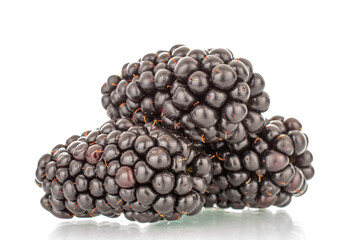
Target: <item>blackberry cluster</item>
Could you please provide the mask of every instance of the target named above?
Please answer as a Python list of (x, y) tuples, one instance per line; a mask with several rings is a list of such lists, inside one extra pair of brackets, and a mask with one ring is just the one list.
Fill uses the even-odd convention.
[(182, 45), (175, 45), (168, 51), (159, 51), (145, 55), (137, 62), (124, 64), (121, 76), (110, 76), (107, 81), (102, 87), (102, 103), (110, 118), (114, 119), (123, 118), (129, 119), (136, 123), (147, 123), (155, 120), (161, 122), (164, 127), (178, 130), (192, 141), (199, 144), (208, 143), (216, 143), (214, 147), (221, 147), (224, 141), (235, 150), (242, 146), (241, 142), (246, 138), (248, 134), (253, 135), (260, 131), (264, 124), (264, 119), (261, 113), (267, 110), (270, 102), (268, 94), (263, 91), (265, 83), (261, 75), (253, 72), (252, 64), (248, 60), (241, 58), (235, 58), (230, 50), (222, 48), (217, 48), (205, 50), (195, 49), (191, 50), (187, 47)]
[(36, 173), (36, 183), (44, 189), (45, 194), (41, 200), (41, 205), (58, 218), (85, 217), (93, 217), (101, 214), (110, 217), (117, 217), (123, 213), (128, 220), (143, 222), (153, 222), (164, 219), (169, 220), (177, 220), (183, 215), (194, 215), (200, 211), (205, 202), (204, 194), (211, 180), (212, 161), (200, 148), (193, 146), (190, 141), (155, 124), (134, 125), (128, 120), (123, 118), (117, 121), (111, 120), (95, 131), (88, 131), (79, 136), (75, 135), (68, 139), (65, 144), (56, 145), (51, 153), (43, 155), (38, 162)]
[(308, 139), (307, 135), (301, 132), (302, 126), (300, 122), (293, 118), (285, 119), (280, 116), (276, 116), (269, 120), (257, 137), (249, 137), (240, 151), (234, 151), (226, 147), (224, 147), (215, 152), (209, 148), (207, 152), (213, 152), (213, 179), (210, 185), (206, 200), (205, 207), (211, 207), (215, 204), (221, 208), (231, 207), (237, 209), (241, 209), (246, 206), (250, 207), (261, 208), (268, 207), (272, 205), (283, 207), (290, 203), (292, 196), (301, 196), (307, 191), (307, 180), (311, 179), (314, 175), (314, 169), (311, 164), (313, 159), (311, 152), (307, 150), (308, 143)]
[(183, 45), (175, 45), (170, 50), (147, 54), (137, 61), (123, 65), (121, 74), (110, 76), (102, 87), (102, 104), (111, 119), (98, 129), (70, 137), (65, 144), (56, 145), (51, 153), (40, 158), (36, 172), (36, 183), (46, 192), (40, 203), (44, 208), (59, 218), (106, 216), (117, 217), (123, 213), (128, 220), (143, 222), (153, 222), (161, 220), (177, 220), (183, 215), (196, 215), (204, 206), (209, 207), (216, 205), (222, 208), (231, 207), (237, 209), (248, 207), (262, 208), (274, 205), (280, 207), (288, 206), (293, 196), (303, 195), (307, 189), (307, 181), (314, 176), (314, 169), (311, 164), (313, 159), (311, 152), (307, 150), (308, 138), (302, 131), (301, 123), (293, 118), (285, 119), (278, 115), (267, 121), (261, 114), (268, 110), (270, 102), (268, 94), (264, 92), (265, 82), (261, 75), (253, 72), (252, 64), (244, 58), (235, 58), (232, 52), (226, 48), (190, 49)]

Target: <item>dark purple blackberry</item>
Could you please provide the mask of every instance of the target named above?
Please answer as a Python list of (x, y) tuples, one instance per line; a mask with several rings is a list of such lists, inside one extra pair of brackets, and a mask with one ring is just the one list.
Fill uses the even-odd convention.
[(274, 205), (280, 207), (284, 207), (290, 203), (292, 196), (301, 196), (307, 191), (307, 181), (313, 177), (314, 173), (314, 169), (311, 164), (313, 159), (311, 152), (307, 150), (308, 142), (307, 136), (301, 132), (302, 127), (299, 121), (293, 118), (286, 119), (276, 115), (273, 119), (267, 120), (267, 124), (255, 138), (248, 138), (241, 147), (239, 152), (224, 146), (217, 151), (207, 146), (206, 152), (213, 154), (213, 179), (210, 185), (205, 206), (210, 207), (216, 204), (222, 208), (232, 207), (233, 208), (255, 207), (262, 208)]
[(43, 155), (38, 162), (38, 166), (36, 170), (36, 183), (44, 189), (45, 194), (41, 201), (42, 206), (56, 216), (61, 218), (82, 217), (90, 217), (101, 215), (112, 217), (118, 217), (123, 211), (126, 218), (143, 222), (152, 222), (164, 219), (171, 220), (177, 220), (183, 215), (193, 215), (199, 212), (205, 202), (205, 192), (211, 179), (212, 162), (207, 154), (177, 133), (173, 133), (156, 124), (134, 125), (128, 119), (121, 119), (116, 122), (112, 120), (106, 123), (99, 129), (85, 132), (80, 136), (74, 136), (66, 141), (66, 145), (58, 145), (48, 154)]
[(147, 54), (137, 62), (125, 64), (122, 69), (122, 74), (118, 76), (110, 76), (102, 88), (102, 102), (110, 118), (114, 119), (123, 118), (129, 119), (136, 123), (144, 123), (158, 121), (166, 128), (178, 130), (192, 141), (199, 144), (208, 143), (213, 143), (215, 147), (220, 147), (224, 141), (237, 151), (240, 143), (245, 140), (248, 134), (253, 135), (260, 131), (264, 124), (264, 119), (261, 113), (267, 110), (270, 102), (268, 94), (263, 91), (265, 83), (261, 75), (253, 72), (252, 64), (247, 60), (242, 58), (234, 58), (232, 53), (228, 49), (218, 48), (208, 50), (190, 49), (182, 45), (176, 45), (168, 51), (159, 51), (153, 54)]

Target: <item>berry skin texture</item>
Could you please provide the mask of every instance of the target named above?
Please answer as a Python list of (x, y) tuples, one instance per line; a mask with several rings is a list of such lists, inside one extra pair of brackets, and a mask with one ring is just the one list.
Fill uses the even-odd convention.
[(89, 163), (94, 165), (98, 163), (102, 160), (102, 157), (103, 149), (101, 145), (93, 145), (89, 147), (86, 153), (86, 159)]
[(184, 57), (179, 61), (174, 70), (175, 75), (180, 78), (180, 79), (185, 80), (194, 72), (200, 69), (200, 64), (194, 59), (190, 57)]
[(270, 172), (278, 172), (285, 168), (289, 163), (289, 160), (287, 156), (283, 154), (273, 150), (269, 150), (264, 153), (262, 162), (265, 169), (269, 171)]
[(308, 186), (307, 181), (313, 177), (315, 172), (312, 164), (313, 160), (313, 156), (307, 148), (308, 144), (308, 138), (302, 131), (302, 126), (300, 122), (293, 118), (286, 119), (280, 116), (275, 116), (269, 120), (259, 133), (251, 137), (237, 149), (232, 149), (223, 144), (219, 149), (215, 149), (210, 145), (205, 148), (206, 152), (210, 154), (214, 162), (213, 169), (213, 177), (206, 198), (205, 207), (211, 207), (215, 205), (221, 208), (226, 208), (231, 207), (237, 209), (241, 209), (245, 207), (262, 208), (268, 207), (274, 205), (280, 207), (284, 207), (291, 203), (292, 197), (297, 197), (303, 195), (307, 190)]
[[(43, 208), (59, 218), (107, 216), (112, 217), (118, 217), (122, 214), (131, 221), (146, 222), (153, 222), (161, 220), (179, 220), (183, 214), (194, 215), (200, 211), (205, 202), (205, 194), (211, 179), (212, 163), (209, 156), (200, 148), (193, 146), (191, 142), (179, 134), (165, 129), (156, 122), (135, 125), (129, 120), (124, 118), (117, 121), (111, 120), (107, 122), (97, 130), (84, 132), (80, 137), (75, 135), (68, 139), (64, 145), (61, 144), (52, 149), (51, 154), (45, 154), (39, 159), (35, 175), (37, 185), (43, 188), (45, 193), (40, 202)], [(129, 71), (136, 72), (132, 65), (128, 67)]]
[(218, 121), (219, 117), (217, 112), (213, 109), (205, 105), (198, 105), (191, 111), (190, 115), (195, 125), (196, 124), (202, 128), (208, 128), (212, 126)]
[(116, 177), (115, 179), (117, 184), (122, 188), (130, 188), (135, 186), (136, 180), (135, 182), (134, 170), (131, 168), (127, 166), (121, 166), (116, 173)]
[[(116, 120), (120, 118), (126, 118), (134, 124), (144, 124), (157, 121), (165, 128), (177, 131), (198, 145), (211, 144), (215, 147), (223, 142), (233, 149), (238, 148), (249, 135), (255, 135), (260, 132), (266, 122), (261, 113), (269, 108), (270, 100), (268, 94), (264, 92), (265, 82), (261, 75), (253, 72), (252, 64), (244, 58), (235, 58), (229, 49), (221, 48), (214, 48), (210, 50), (190, 49), (183, 45), (175, 45), (167, 51), (162, 50), (155, 53), (146, 54), (136, 62), (124, 64), (120, 76), (111, 75), (102, 87), (102, 103), (110, 118)], [(80, 145), (78, 152), (78, 158), (82, 160), (86, 146)]]

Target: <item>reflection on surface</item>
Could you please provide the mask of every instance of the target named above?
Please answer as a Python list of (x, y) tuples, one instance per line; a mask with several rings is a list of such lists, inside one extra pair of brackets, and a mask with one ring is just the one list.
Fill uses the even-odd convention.
[(245, 210), (241, 212), (229, 212), (218, 209), (206, 209), (196, 216), (184, 216), (181, 221), (173, 222), (161, 222), (145, 225), (145, 227), (140, 226), (136, 223), (132, 223), (128, 225), (121, 225), (116, 222), (103, 222), (99, 223), (92, 220), (79, 220), (70, 222), (60, 223), (51, 234), (49, 239), (59, 240), (62, 239), (77, 239), (79, 240), (100, 239), (122, 240), (127, 239), (147, 239), (151, 240), (168, 239), (206, 239), (206, 240), (226, 238), (227, 239), (262, 239), (272, 240), (276, 239), (293, 240), (299, 240), (304, 239), (304, 233), (300, 226), (294, 224), (291, 218), (286, 211), (281, 210), (274, 213), (268, 210)]

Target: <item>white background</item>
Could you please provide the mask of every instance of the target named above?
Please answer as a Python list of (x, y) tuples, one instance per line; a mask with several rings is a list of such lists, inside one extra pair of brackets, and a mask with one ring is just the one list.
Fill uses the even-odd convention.
[[(360, 188), (359, 179), (359, 115), (360, 16), (357, 1), (248, 1), (108, 1), (14, 1), (0, 2), (0, 52), (1, 142), (0, 199), (1, 239), (8, 239), (152, 239), (217, 239), (222, 238), (251, 239), (359, 239), (358, 225)], [(309, 190), (304, 196), (294, 199), (291, 205), (284, 209), (272, 208), (267, 211), (249, 211), (225, 212), (220, 210), (206, 211), (197, 217), (186, 218), (180, 223), (143, 225), (131, 224), (122, 217), (114, 220), (100, 217), (88, 221), (79, 219), (65, 220), (56, 219), (40, 207), (39, 200), (43, 193), (34, 183), (34, 174), (38, 158), (71, 135), (95, 128), (108, 119), (101, 105), (100, 87), (109, 75), (119, 73), (123, 63), (136, 60), (146, 53), (168, 48), (177, 43), (183, 43), (192, 48), (226, 47), (232, 50), (236, 56), (248, 58), (253, 64), (255, 72), (260, 72), (266, 82), (266, 90), (271, 98), (270, 110), (265, 114), (268, 118), (275, 114), (298, 118), (303, 124), (303, 130), (310, 138), (309, 148), (314, 154), (315, 177), (309, 183)]]

